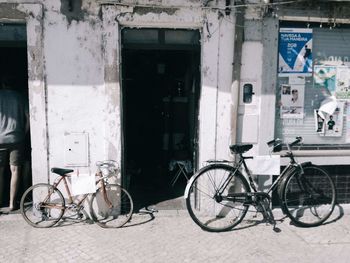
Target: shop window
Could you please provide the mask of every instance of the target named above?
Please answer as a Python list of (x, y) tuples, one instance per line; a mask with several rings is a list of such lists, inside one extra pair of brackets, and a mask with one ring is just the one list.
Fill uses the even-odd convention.
[(140, 30), (134, 29), (129, 29), (127, 28), (122, 31), (123, 33), (123, 40), (125, 44), (144, 43), (153, 44), (157, 44), (158, 42), (158, 30), (156, 29), (144, 29)]
[(350, 28), (322, 28), (318, 25), (310, 28), (301, 28), (290, 24), (286, 25), (281, 24), (279, 35), (279, 51), (278, 71), (276, 95), (277, 99), (276, 112), (276, 136), (288, 142), (297, 136), (303, 136), (305, 146), (311, 149), (328, 148), (348, 148), (350, 141), (350, 52), (349, 48), (350, 40)]
[(183, 46), (189, 46), (192, 50), (194, 46), (200, 46), (200, 35), (198, 30), (172, 29), (158, 29), (146, 28), (140, 29), (128, 28), (124, 28), (122, 31), (123, 46), (132, 47), (138, 44), (142, 44), (145, 48), (148, 44), (148, 48), (152, 48), (167, 45), (167, 48), (172, 45)]

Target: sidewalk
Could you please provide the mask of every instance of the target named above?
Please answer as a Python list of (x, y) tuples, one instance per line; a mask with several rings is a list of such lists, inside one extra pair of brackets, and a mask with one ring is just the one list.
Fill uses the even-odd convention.
[(61, 226), (48, 229), (37, 229), (30, 226), (23, 220), (20, 214), (0, 215), (0, 262), (153, 262), (270, 262), (349, 262), (350, 250), (350, 215), (340, 215), (338, 207), (332, 218), (324, 225), (314, 228), (300, 228), (290, 225), (290, 220), (275, 212), (278, 227), (281, 231), (277, 233), (272, 230), (272, 226), (260, 223), (259, 218), (254, 218), (253, 214), (249, 214), (247, 219), (233, 231), (222, 233), (211, 233), (201, 230), (191, 219), (185, 210), (165, 210), (150, 214), (142, 213), (134, 215), (132, 221), (125, 227), (118, 229), (104, 229), (94, 224), (66, 222)]

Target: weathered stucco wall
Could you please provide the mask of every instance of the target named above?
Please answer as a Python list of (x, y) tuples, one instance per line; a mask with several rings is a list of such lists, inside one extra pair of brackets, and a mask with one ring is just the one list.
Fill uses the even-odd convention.
[(48, 149), (46, 113), (46, 94), (44, 70), (43, 37), (43, 8), (41, 4), (37, 4), (32, 1), (27, 1), (25, 4), (21, 4), (21, 1), (11, 1), (14, 3), (8, 3), (8, 1), (0, 1), (0, 9), (1, 11), (0, 22), (7, 23), (21, 23), (26, 24), (27, 30), (28, 77), (29, 100), (32, 144), (34, 145), (32, 153), (32, 173), (36, 176), (33, 176), (33, 183), (47, 181), (47, 176), (49, 167), (48, 162)]
[[(27, 24), (28, 37), (29, 87), (33, 158), (33, 182), (47, 182), (50, 166), (64, 166), (66, 153), (65, 138), (68, 133), (88, 133), (88, 166), (80, 171), (95, 170), (95, 161), (105, 159), (121, 160), (120, 79), (120, 52), (119, 28), (124, 27), (137, 27), (182, 28), (198, 29), (202, 32), (201, 82), (199, 150), (199, 165), (203, 165), (205, 160), (213, 158), (230, 158), (228, 146), (231, 140), (231, 110), (233, 98), (231, 94), (235, 13), (226, 14), (224, 10), (226, 1), (209, 1), (208, 6), (200, 7), (203, 3), (195, 0), (189, 1), (182, 0), (170, 1), (138, 1), (139, 7), (133, 7), (134, 1), (122, 1), (131, 4), (122, 6), (89, 0), (70, 1), (66, 0), (58, 0), (26, 1), (26, 5), (19, 4), (23, 1), (18, 0), (6, 5), (6, 9), (1, 9), (2, 20), (11, 21), (21, 21)], [(149, 4), (156, 5), (149, 8)]]
[[(98, 20), (99, 16), (89, 15), (98, 12), (95, 5), (82, 20), (79, 12), (79, 21), (73, 20), (58, 11), (58, 6), (46, 11), (50, 14), (50, 20), (45, 22), (47, 42), (45, 49), (47, 56), (48, 108), (48, 119), (50, 139), (50, 157), (51, 163), (62, 163), (62, 156), (60, 146), (64, 132), (68, 130), (77, 132), (84, 131), (89, 133), (90, 143), (90, 157), (92, 162), (100, 157), (120, 159), (121, 150), (120, 141), (120, 108), (119, 53), (120, 47), (118, 30), (120, 26), (131, 27), (197, 28), (203, 30), (202, 49), (202, 86), (200, 108), (200, 163), (208, 159), (218, 157), (225, 158), (229, 157), (228, 145), (230, 141), (231, 125), (230, 107), (232, 98), (230, 93), (233, 56), (233, 33), (234, 15), (227, 16), (222, 11), (196, 8), (185, 8), (190, 5), (199, 5), (199, 1), (180, 1), (163, 2), (170, 8), (150, 8), (146, 6), (150, 1), (139, 1), (140, 7), (107, 5), (103, 5), (101, 12), (103, 21)], [(58, 111), (63, 100), (67, 108), (64, 112)], [(81, 102), (95, 107), (81, 107)], [(55, 129), (63, 119), (65, 124), (61, 127)], [(54, 37), (61, 35), (59, 45)]]
[[(65, 164), (65, 155), (68, 149), (64, 144), (66, 133), (88, 133), (89, 166), (94, 169), (95, 161), (105, 159), (115, 159), (115, 156), (109, 156), (105, 150), (106, 144), (106, 124), (107, 117), (110, 113), (116, 118), (116, 112), (107, 112), (107, 95), (104, 77), (102, 49), (102, 23), (97, 15), (98, 10), (94, 8), (82, 11), (80, 6), (73, 7), (72, 12), (76, 11), (79, 15), (67, 15), (63, 8), (57, 1), (57, 6), (46, 7), (44, 25), (45, 39), (44, 43), (47, 89), (47, 111), (49, 142), (49, 148), (50, 166), (61, 166)], [(108, 127), (112, 129), (116, 127)]]
[[(205, 160), (218, 157), (225, 158), (229, 158), (229, 154), (228, 145), (230, 141), (231, 127), (231, 119), (230, 110), (232, 102), (231, 91), (233, 54), (234, 28), (234, 16), (233, 12), (227, 15), (221, 10), (206, 8), (200, 8), (200, 1), (187, 1), (179, 0), (177, 1), (142, 1), (138, 2), (139, 6), (134, 6), (132, 1), (129, 1), (131, 6), (118, 6), (108, 5), (104, 6), (103, 16), (114, 17), (117, 22), (120, 26), (127, 27), (185, 28), (198, 29), (202, 31), (202, 35), (201, 82), (202, 80), (199, 118), (200, 122), (199, 133), (199, 164), (202, 165)], [(214, 1), (212, 5), (224, 7), (224, 1)], [(114, 51), (106, 50), (107, 57), (112, 57)], [(155, 7), (148, 7), (153, 3)], [(163, 4), (163, 8), (159, 7)]]

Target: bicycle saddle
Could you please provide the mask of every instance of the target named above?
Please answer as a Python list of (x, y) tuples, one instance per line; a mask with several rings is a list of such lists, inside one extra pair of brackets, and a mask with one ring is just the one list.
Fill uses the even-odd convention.
[(251, 144), (234, 144), (236, 145), (232, 145), (229, 147), (232, 152), (235, 153), (239, 154), (244, 153), (251, 149), (254, 146)]
[(63, 176), (74, 171), (75, 170), (70, 169), (58, 168), (51, 168), (51, 172), (55, 173), (61, 176)]

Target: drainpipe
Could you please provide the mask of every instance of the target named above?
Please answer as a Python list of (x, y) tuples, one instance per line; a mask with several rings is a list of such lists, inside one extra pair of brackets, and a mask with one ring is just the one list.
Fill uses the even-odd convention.
[(234, 52), (232, 74), (232, 85), (231, 90), (232, 94), (231, 123), (231, 144), (237, 143), (237, 126), (238, 112), (240, 97), (240, 86), (241, 66), (242, 48), (244, 40), (244, 23), (245, 7), (237, 7), (236, 10), (235, 36), (234, 47)]

